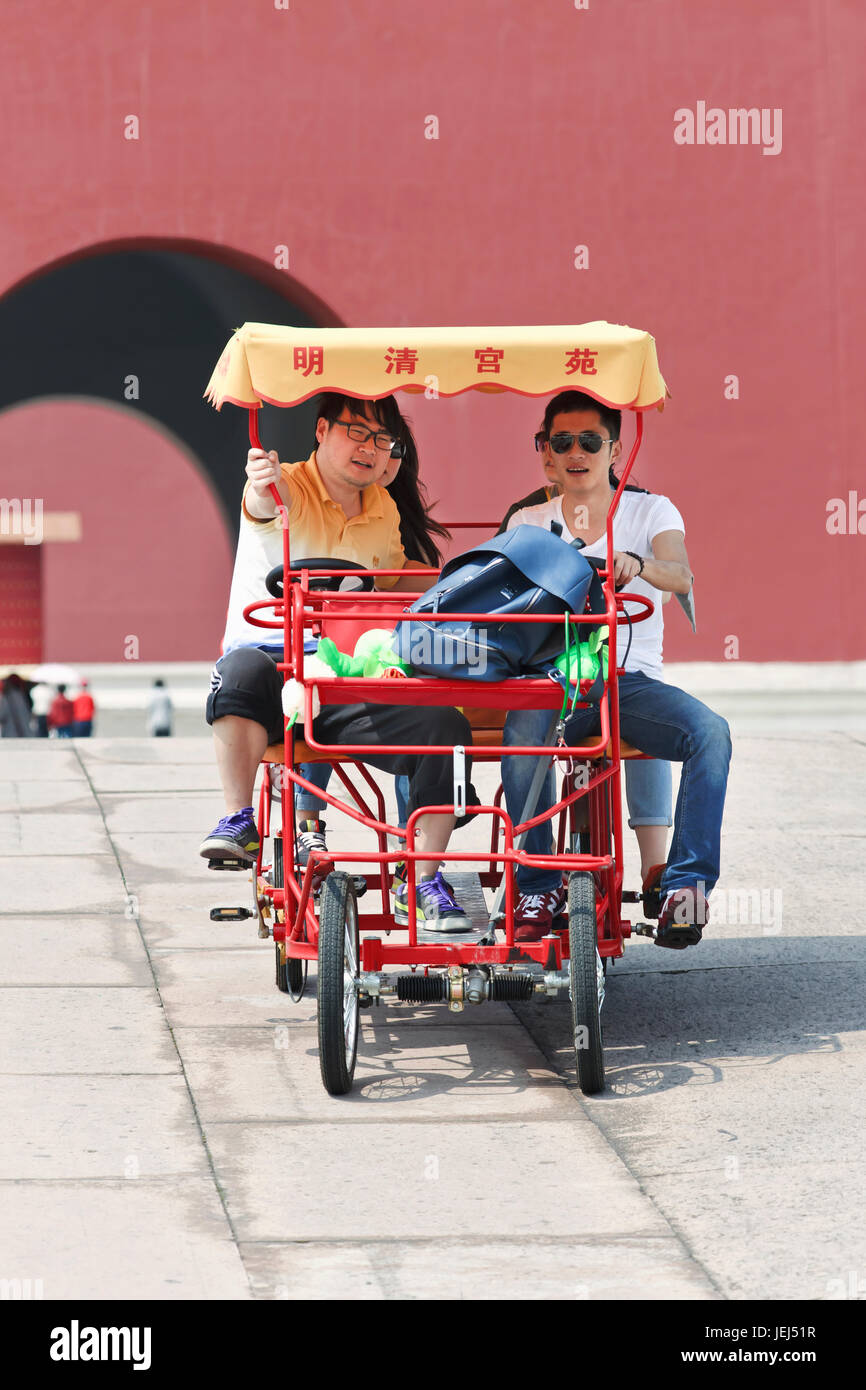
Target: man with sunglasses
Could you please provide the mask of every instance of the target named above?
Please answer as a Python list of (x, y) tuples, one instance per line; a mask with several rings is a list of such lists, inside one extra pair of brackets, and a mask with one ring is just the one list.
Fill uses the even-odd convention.
[[(624, 762), (624, 782), (629, 828), (634, 831), (640, 852), (642, 885), (645, 892), (656, 893), (666, 860), (668, 831), (672, 824), (672, 776), (670, 762), (662, 759), (631, 759)], [(554, 465), (543, 456), (552, 456), (565, 441), (558, 437), (547, 451), (543, 429), (535, 435), (535, 449), (541, 457), (548, 484), (510, 505), (496, 534), (502, 534), (508, 529), (511, 518), (516, 512), (548, 502), (561, 494), (561, 489), (554, 477)], [(544, 896), (527, 892), (522, 903), (521, 927), (530, 928), (536, 916), (545, 916)], [(555, 777), (551, 766), (549, 779), (548, 805), (554, 801)], [(629, 482), (625, 491), (646, 494), (647, 490)], [(613, 487), (619, 484), (613, 468), (609, 466), (609, 479)], [(667, 591), (660, 594), (662, 604), (667, 604), (673, 595)], [(589, 444), (598, 444), (597, 452), (603, 450), (600, 434)]]
[[(406, 559), (401, 540), (399, 511), (384, 486), (402, 455), (409, 429), (393, 397), (371, 402), (329, 393), (318, 401), (316, 446), (307, 461), (281, 465), (275, 452), (249, 450), (239, 540), (222, 655), (214, 669), (206, 716), (214, 731), (216, 758), (225, 796), (226, 814), (199, 848), (203, 858), (234, 857), (254, 863), (260, 845), (252, 804), (255, 777), (267, 744), (283, 741), (282, 676), (275, 664), (282, 659), (282, 639), (244, 621), (243, 608), (266, 597), (265, 575), (283, 559), (281, 525), (288, 525), (293, 558), (324, 556), (352, 561), (368, 568), (406, 570), (424, 568)], [(472, 745), (471, 729), (465, 716), (453, 708), (425, 708), (422, 720), (416, 706), (358, 704), (324, 706), (315, 722), (313, 734), (322, 743)], [(365, 755), (364, 762), (410, 779), (409, 808), (453, 802), (452, 759), (446, 754)], [(426, 930), (458, 931), (471, 925), (438, 870), (438, 860), (419, 867), (417, 899), (419, 917)], [(455, 817), (426, 814), (417, 821), (415, 849), (440, 856), (446, 850)], [(429, 587), (432, 578), (408, 574), (379, 580), (381, 588), (412, 591)], [(279, 516), (269, 488), (277, 486), (283, 503)], [(474, 790), (467, 788), (469, 799), (477, 804)]]
[[(673, 837), (660, 885), (659, 945), (680, 949), (699, 942), (708, 914), (706, 898), (719, 876), (720, 833), (731, 747), (727, 722), (689, 694), (662, 680), (662, 595), (666, 592), (689, 594), (693, 579), (685, 547), (683, 519), (668, 498), (652, 493), (624, 491), (614, 518), (612, 567), (616, 585), (651, 598), (656, 606), (652, 617), (633, 626), (618, 626), (616, 659), (626, 672), (619, 680), (620, 728), (624, 738), (655, 758), (683, 763)], [(561, 489), (557, 498), (513, 512), (508, 525), (530, 524), (553, 530), (567, 541), (579, 541), (586, 556), (606, 559), (606, 521), (616, 484), (615, 465), (621, 456), (620, 413), (577, 391), (566, 391), (549, 401), (537, 443), (545, 462), (547, 477)], [(521, 867), (518, 871), (519, 902), (516, 912), (518, 939), (539, 939), (565, 907), (560, 874)], [(514, 819), (520, 817), (532, 777), (532, 758), (506, 756), (501, 765), (507, 808)], [(505, 724), (505, 745), (537, 745), (544, 742), (551, 716), (545, 711), (510, 711)], [(601, 730), (597, 706), (574, 712), (563, 733), (566, 744), (576, 746)], [(530, 832), (524, 847), (528, 853), (548, 854), (553, 849), (549, 822)]]

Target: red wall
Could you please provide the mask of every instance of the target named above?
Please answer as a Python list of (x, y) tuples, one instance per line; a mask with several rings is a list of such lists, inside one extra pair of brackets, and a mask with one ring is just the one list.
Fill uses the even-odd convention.
[(43, 659), (64, 662), (124, 660), (128, 637), (136, 637), (139, 661), (206, 660), (218, 652), (223, 629), (232, 557), (227, 530), (209, 484), (193, 460), (175, 442), (128, 410), (71, 401), (41, 401), (0, 414), (0, 457), (7, 480), (15, 464), (26, 484), (25, 496), (42, 500), (43, 512), (78, 512), (81, 517), (81, 541), (45, 541), (43, 552)]
[[(866, 658), (866, 636), (857, 598), (866, 583), (866, 538), (827, 534), (827, 502), (866, 487), (854, 449), (854, 411), (863, 371), (866, 309), (861, 270), (864, 202), (863, 7), (852, 1), (592, 0), (580, 11), (566, 0), (461, 0), (292, 3), (287, 11), (237, 0), (124, 8), (99, 0), (82, 7), (52, 0), (7, 14), (0, 116), (4, 186), (17, 191), (5, 210), (0, 289), (86, 247), (134, 237), (191, 238), (272, 263), (274, 246), (289, 244), (291, 277), (350, 324), (622, 321), (653, 331), (673, 398), (663, 415), (650, 418), (643, 481), (672, 495), (687, 519), (687, 543), (697, 577), (698, 637), (669, 618), (668, 657), (722, 659), (725, 637), (737, 635), (742, 659)], [(411, 402), (422, 436), (424, 470), (444, 512), (497, 514), (538, 475), (530, 438), (542, 409), (532, 402), (462, 398), (452, 402)], [(775, 156), (754, 145), (676, 145), (673, 112), (701, 101), (721, 107), (782, 108), (782, 150)], [(122, 138), (128, 114), (140, 117), (140, 140)], [(589, 246), (589, 270), (572, 267), (576, 244)], [(739, 376), (739, 400), (724, 399), (724, 377)], [(428, 115), (439, 117), (439, 140), (423, 138)], [(201, 362), (203, 387), (214, 364)]]

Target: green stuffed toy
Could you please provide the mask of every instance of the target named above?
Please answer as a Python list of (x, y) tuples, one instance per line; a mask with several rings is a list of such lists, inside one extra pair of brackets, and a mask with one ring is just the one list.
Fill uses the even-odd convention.
[(394, 630), (370, 629), (358, 638), (352, 657), (342, 653), (330, 638), (320, 638), (316, 655), (339, 677), (391, 677), (402, 678), (411, 674), (411, 668), (396, 657), (393, 648)]
[(581, 680), (595, 680), (599, 673), (599, 663), (598, 650), (602, 646), (601, 663), (604, 681), (608, 679), (608, 647), (602, 645), (610, 632), (607, 625), (594, 629), (588, 641), (575, 643), (558, 657), (554, 664), (568, 680), (570, 685), (576, 685)]

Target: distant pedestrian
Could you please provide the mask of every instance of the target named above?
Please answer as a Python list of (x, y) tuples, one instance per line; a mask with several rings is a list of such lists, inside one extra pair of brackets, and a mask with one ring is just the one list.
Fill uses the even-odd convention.
[(43, 682), (31, 686), (30, 695), (34, 724), (35, 737), (44, 738), (48, 736), (48, 714), (52, 701), (52, 694), (51, 687)]
[(75, 719), (74, 723), (74, 737), (90, 737), (92, 733), (93, 720), (95, 705), (88, 688), (88, 680), (81, 680), (81, 688), (79, 693), (73, 701)]
[(17, 674), (12, 673), (5, 678), (0, 696), (0, 736), (7, 738), (29, 737), (31, 733), (31, 710), (24, 683)]
[(58, 687), (58, 692), (52, 702), (48, 716), (48, 722), (49, 730), (54, 730), (57, 736), (61, 738), (72, 738), (75, 719), (74, 703), (66, 696), (66, 685), (61, 683)]
[(147, 724), (148, 734), (155, 737), (168, 736), (172, 735), (173, 703), (162, 678), (156, 678), (153, 683), (153, 687), (148, 696), (147, 711)]

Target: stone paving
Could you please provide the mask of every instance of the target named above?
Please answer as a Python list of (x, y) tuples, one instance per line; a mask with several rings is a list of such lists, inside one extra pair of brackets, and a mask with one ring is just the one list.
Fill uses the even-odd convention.
[[(197, 857), (197, 845), (223, 809), (210, 744), (202, 738), (6, 742), (0, 746), (0, 927), (2, 946), (0, 1203), (4, 1278), (41, 1279), (45, 1298), (629, 1299), (826, 1298), (841, 1284), (866, 1291), (866, 1234), (855, 1216), (862, 1209), (863, 1007), (866, 959), (862, 910), (866, 733), (856, 707), (845, 705), (837, 732), (830, 703), (818, 752), (813, 737), (822, 710), (778, 725), (766, 705), (734, 721), (735, 755), (727, 810), (719, 920), (698, 948), (674, 955), (636, 938), (609, 976), (604, 1015), (608, 1090), (590, 1101), (574, 1085), (568, 1003), (487, 1004), (454, 1016), (437, 1007), (383, 1006), (365, 1013), (355, 1088), (348, 1098), (330, 1098), (320, 1084), (315, 1023), (315, 971), (298, 1006), (273, 988), (273, 944), (257, 940), (254, 923), (211, 924), (210, 906), (250, 901), (248, 876), (216, 876)], [(637, 884), (635, 845), (627, 831), (627, 883)], [(474, 826), (453, 841), (461, 851), (484, 843)], [(338, 843), (363, 846), (353, 828)]]

